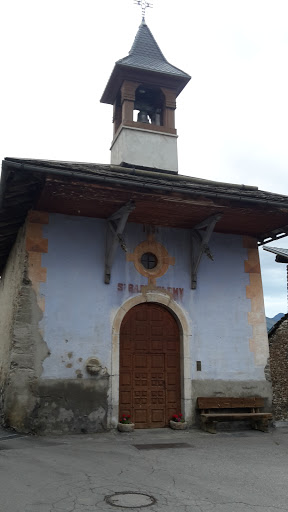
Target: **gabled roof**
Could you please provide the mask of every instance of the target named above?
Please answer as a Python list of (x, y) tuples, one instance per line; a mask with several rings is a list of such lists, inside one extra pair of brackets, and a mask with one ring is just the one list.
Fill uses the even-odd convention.
[(147, 70), (150, 71), (163, 73), (169, 75), (174, 75), (190, 79), (191, 77), (186, 73), (169, 63), (164, 56), (150, 30), (143, 20), (137, 32), (135, 39), (128, 56), (117, 61), (116, 64), (124, 66)]
[(123, 80), (144, 81), (159, 87), (170, 87), (174, 89), (178, 95), (189, 81), (192, 78), (188, 74), (169, 63), (164, 56), (150, 30), (144, 21), (142, 21), (128, 56), (121, 59), (116, 62), (101, 99), (102, 103), (114, 104), (115, 98), (121, 87)]
[(3, 161), (0, 189), (0, 274), (4, 267), (18, 231), (24, 222), (28, 211), (32, 209), (54, 213), (106, 219), (124, 205), (133, 199), (135, 208), (129, 217), (129, 222), (176, 228), (191, 229), (206, 219), (219, 214), (223, 215), (215, 227), (215, 232), (252, 236), (264, 244), (267, 237), (288, 236), (288, 197), (259, 190), (256, 187), (219, 182), (170, 173), (159, 169), (139, 168), (99, 164), (8, 158)]

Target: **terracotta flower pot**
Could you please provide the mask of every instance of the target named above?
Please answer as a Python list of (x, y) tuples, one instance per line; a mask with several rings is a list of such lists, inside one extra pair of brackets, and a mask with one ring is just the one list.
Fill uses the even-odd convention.
[(132, 423), (128, 423), (126, 424), (122, 423), (118, 423), (118, 427), (117, 425), (118, 431), (123, 432), (133, 432), (134, 430), (134, 426), (136, 426)]
[(170, 427), (175, 430), (186, 430), (187, 428), (187, 422), (176, 422), (172, 420), (170, 420)]

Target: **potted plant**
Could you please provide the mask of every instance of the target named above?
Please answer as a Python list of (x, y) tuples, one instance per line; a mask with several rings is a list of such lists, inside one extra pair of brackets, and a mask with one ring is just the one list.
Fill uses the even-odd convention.
[(134, 423), (132, 423), (130, 415), (123, 414), (119, 422), (117, 427), (120, 432), (132, 432), (134, 429)]
[(185, 430), (187, 427), (187, 423), (183, 417), (184, 416), (180, 413), (178, 414), (174, 414), (171, 419), (170, 422), (170, 426), (172, 429), (179, 430)]

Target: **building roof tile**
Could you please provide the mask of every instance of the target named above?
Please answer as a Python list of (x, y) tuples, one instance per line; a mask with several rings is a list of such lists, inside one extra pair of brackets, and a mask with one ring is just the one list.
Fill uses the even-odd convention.
[(137, 32), (135, 39), (128, 56), (121, 59), (115, 63), (119, 65), (148, 70), (149, 71), (163, 73), (169, 75), (190, 78), (190, 76), (186, 73), (169, 63), (164, 56), (150, 30), (143, 20)]

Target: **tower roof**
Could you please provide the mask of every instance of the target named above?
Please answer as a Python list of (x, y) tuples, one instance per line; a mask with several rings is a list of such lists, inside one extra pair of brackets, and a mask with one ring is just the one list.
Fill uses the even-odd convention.
[(130, 67), (148, 70), (154, 72), (158, 72), (170, 75), (174, 75), (190, 79), (191, 77), (186, 73), (172, 65), (167, 61), (157, 43), (145, 21), (142, 21), (137, 33), (135, 39), (128, 56), (121, 59), (116, 62), (116, 65), (124, 65)]
[(121, 59), (116, 62), (100, 102), (113, 104), (124, 79), (133, 80), (142, 79), (159, 86), (169, 86), (174, 88), (178, 95), (189, 81), (191, 76), (169, 63), (164, 56), (145, 21), (142, 21), (128, 56)]

